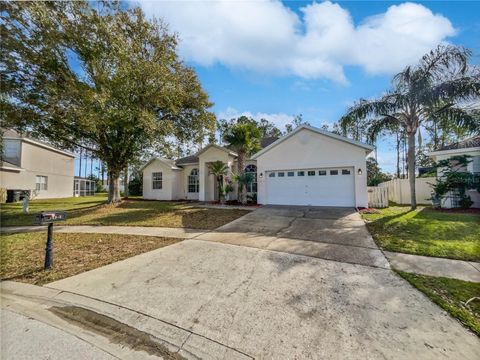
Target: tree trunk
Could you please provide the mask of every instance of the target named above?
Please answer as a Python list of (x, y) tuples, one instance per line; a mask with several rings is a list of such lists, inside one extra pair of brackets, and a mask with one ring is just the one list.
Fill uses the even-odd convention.
[(397, 157), (397, 161), (396, 168), (397, 178), (400, 178), (400, 143), (401, 141), (399, 133), (397, 131), (396, 136), (396, 145)]
[(129, 181), (128, 170), (128, 166), (126, 166), (124, 172), (124, 197), (127, 198), (129, 197), (129, 191), (128, 187)]
[[(238, 152), (237, 165), (237, 171), (239, 176), (240, 176), (244, 175), (245, 171), (245, 152), (241, 151)], [(238, 201), (242, 203), (243, 205), (245, 202), (245, 186), (243, 183), (239, 183), (238, 194)]]
[(108, 203), (110, 204), (120, 202), (121, 200), (119, 184), (119, 180), (120, 174), (119, 172), (115, 172), (109, 171), (108, 175), (109, 181)]
[(408, 177), (410, 186), (411, 200), (411, 210), (415, 210), (417, 205), (416, 204), (415, 176), (415, 139), (416, 131), (409, 131), (408, 134)]

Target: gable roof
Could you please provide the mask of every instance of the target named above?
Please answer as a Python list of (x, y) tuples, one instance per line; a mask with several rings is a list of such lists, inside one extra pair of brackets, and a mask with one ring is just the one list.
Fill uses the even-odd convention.
[(268, 146), (258, 152), (251, 157), (251, 159), (255, 159), (267, 152), (289, 138), (293, 136), (302, 130), (306, 129), (319, 134), (341, 141), (345, 142), (350, 144), (364, 149), (370, 152), (374, 149), (374, 147), (365, 143), (350, 139), (343, 136), (339, 135), (308, 125), (301, 125), (295, 129), (295, 130), (284, 136), (275, 141)]
[(165, 164), (171, 168), (173, 170), (181, 170), (181, 168), (177, 167), (174, 160), (158, 157), (154, 157), (152, 158), (140, 168), (140, 171), (142, 171), (149, 165), (153, 162), (157, 160)]
[(209, 148), (213, 147), (219, 150), (224, 151), (228, 153), (233, 156), (237, 156), (239, 155), (235, 152), (225, 147), (220, 146), (215, 144), (208, 144), (208, 145), (199, 151), (198, 151), (196, 155), (197, 157), (201, 154), (208, 150)]

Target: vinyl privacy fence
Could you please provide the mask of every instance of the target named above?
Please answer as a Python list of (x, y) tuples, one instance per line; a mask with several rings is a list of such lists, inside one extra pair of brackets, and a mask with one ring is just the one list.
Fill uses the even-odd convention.
[(386, 187), (380, 187), (376, 186), (378, 187), (367, 187), (368, 195), (368, 205), (369, 207), (378, 208), (383, 208), (388, 207), (389, 203), (388, 192), (388, 188)]
[[(394, 179), (386, 182), (380, 183), (378, 187), (389, 189), (387, 190), (388, 196), (388, 200), (402, 205), (410, 205), (410, 187), (408, 179)], [(432, 185), (436, 184), (436, 177), (428, 177), (426, 178), (416, 178), (416, 198), (417, 204), (431, 204), (432, 189)]]

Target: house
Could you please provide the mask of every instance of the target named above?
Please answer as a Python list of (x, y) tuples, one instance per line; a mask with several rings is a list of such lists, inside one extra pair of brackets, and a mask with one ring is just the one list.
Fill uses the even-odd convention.
[(2, 158), (0, 166), (0, 188), (7, 189), (7, 199), (11, 201), (18, 200), (18, 196), (23, 192), (29, 192), (32, 198), (59, 198), (72, 196), (74, 179), (74, 161), (75, 155), (65, 151), (56, 148), (46, 143), (22, 135), (12, 130), (5, 130), (3, 134), (3, 149)]
[[(366, 163), (366, 157), (373, 150), (372, 146), (356, 141), (310, 126), (303, 125), (279, 139), (263, 139), (263, 149), (246, 161), (245, 170), (254, 174), (255, 180), (248, 188), (248, 192), (257, 194), (258, 203), (263, 204), (331, 206), (352, 207), (364, 207), (368, 206)], [(217, 196), (215, 179), (208, 169), (208, 164), (215, 161), (221, 161), (228, 165), (231, 175), (236, 169), (237, 154), (231, 150), (211, 143), (194, 155), (176, 160), (153, 158), (143, 166), (143, 195), (146, 199), (169, 200), (178, 200), (182, 199), (206, 201), (215, 201)]]
[[(465, 168), (460, 170), (480, 175), (480, 135), (478, 135), (443, 147), (428, 154), (436, 162), (443, 160), (446, 160), (454, 156), (459, 156), (466, 155), (471, 157), (471, 161)], [(473, 189), (471, 190), (467, 190), (466, 195), (470, 196), (473, 203), (472, 207), (480, 208), (480, 193)], [(442, 207), (449, 208), (458, 207), (455, 196), (446, 196), (442, 202)], [(441, 176), (442, 169), (438, 169), (437, 176)]]

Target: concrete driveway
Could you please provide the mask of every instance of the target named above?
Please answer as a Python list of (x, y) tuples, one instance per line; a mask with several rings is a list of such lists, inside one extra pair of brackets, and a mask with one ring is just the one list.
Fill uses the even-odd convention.
[[(372, 241), (358, 215), (350, 209), (265, 207), (245, 216), (213, 232), (50, 284), (49, 287), (92, 297), (134, 310), (189, 331), (223, 346), (255, 358), (276, 359), (477, 359), (480, 348), (479, 339), (388, 268), (385, 260)], [(222, 359), (229, 357), (223, 353), (203, 350), (203, 358)], [(324, 260), (329, 257), (336, 261)]]
[(359, 214), (352, 208), (293, 206), (265, 206), (215, 230), (201, 235), (195, 238), (202, 240), (212, 241), (308, 256), (337, 261), (385, 268), (389, 268), (389, 264), (382, 253), (375, 244)]

